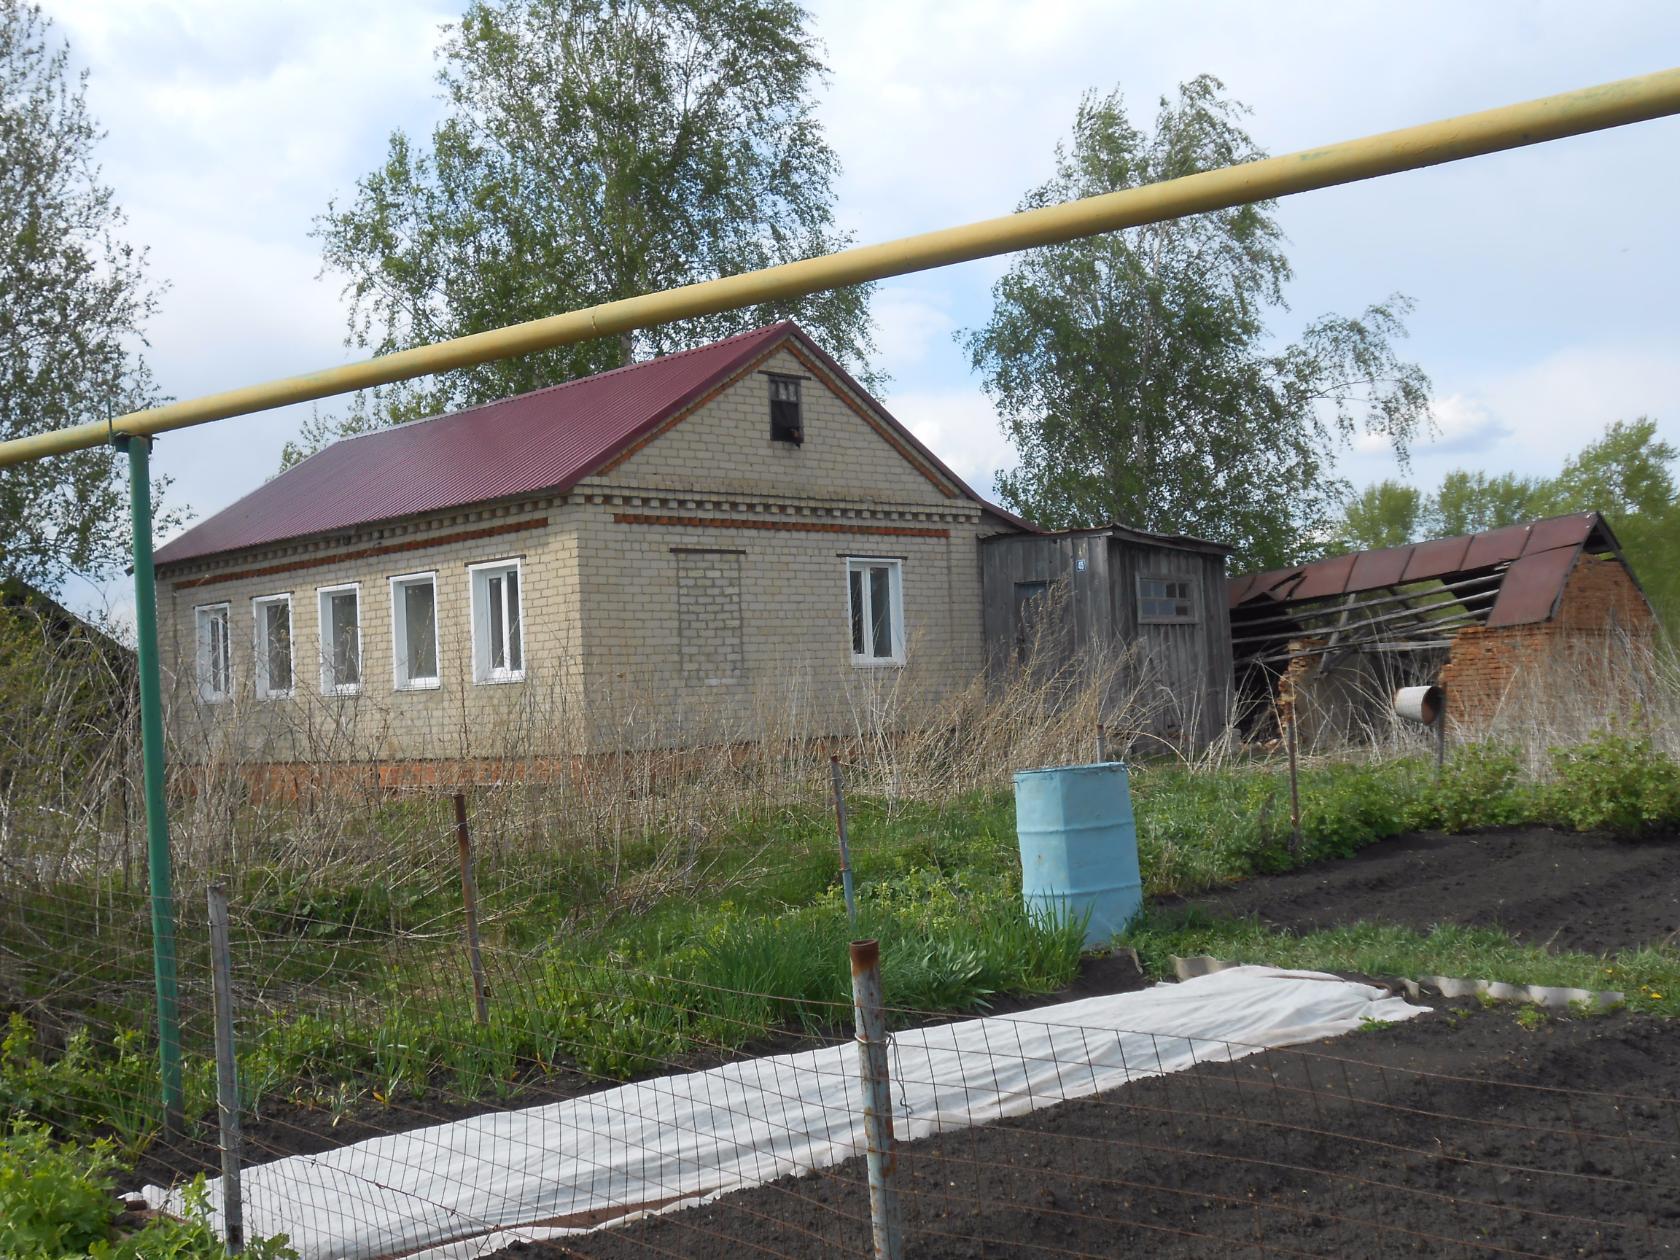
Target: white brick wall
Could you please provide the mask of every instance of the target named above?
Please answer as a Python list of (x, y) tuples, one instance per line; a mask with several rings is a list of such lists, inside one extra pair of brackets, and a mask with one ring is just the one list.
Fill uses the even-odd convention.
[[(221, 741), (262, 760), (456, 758), (554, 755), (587, 747), (753, 737), (799, 725), (803, 734), (843, 732), (888, 688), (931, 698), (981, 671), (979, 537), (986, 532), (978, 506), (912, 465), (887, 439), (784, 349), (614, 467), (558, 499), (447, 513), (427, 520), (173, 568), (159, 574), (165, 660), (176, 663), (171, 725), (187, 757)], [(468, 565), (513, 557), (521, 557), (526, 679), (498, 685), (473, 682)], [(845, 556), (890, 556), (902, 559), (907, 666), (858, 666), (851, 660)], [(390, 578), (436, 571), (440, 685), (429, 691), (401, 691), (394, 683)], [(348, 582), (361, 585), (363, 692), (350, 700), (320, 695), (318, 589)], [(291, 699), (255, 700), (252, 598), (291, 593), (297, 694)], [(230, 602), (236, 695), (229, 703), (203, 704), (192, 687), (196, 605)], [(765, 370), (803, 376), (804, 445), (772, 442)], [(510, 532), (433, 545), (425, 540), (488, 530)], [(343, 553), (396, 546), (403, 550), (355, 559)]]

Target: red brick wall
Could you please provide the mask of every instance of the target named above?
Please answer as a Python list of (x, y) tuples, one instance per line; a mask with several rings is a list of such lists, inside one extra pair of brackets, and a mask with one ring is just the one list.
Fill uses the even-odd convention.
[(1615, 558), (1583, 555), (1568, 577), (1558, 610), (1548, 622), (1503, 628), (1471, 627), (1459, 633), (1439, 679), (1448, 696), (1448, 714), (1455, 724), (1481, 726), (1496, 716), (1543, 698), (1549, 690), (1567, 686), (1579, 702), (1582, 685), (1602, 687), (1606, 711), (1613, 709), (1639, 669), (1655, 635), (1655, 616), (1624, 566)]

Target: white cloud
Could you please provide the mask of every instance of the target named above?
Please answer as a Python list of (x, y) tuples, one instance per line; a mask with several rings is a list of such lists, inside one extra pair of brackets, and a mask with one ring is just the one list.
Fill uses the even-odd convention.
[[(1608, 423), (1646, 415), (1658, 420), (1659, 431), (1671, 441), (1680, 442), (1680, 362), (1669, 348), (1652, 344), (1568, 346), (1508, 370), (1465, 376), (1458, 390), (1434, 401), (1442, 431), (1438, 440), (1416, 447), (1409, 481), (1428, 486), (1454, 467), (1545, 476), (1557, 474), (1566, 458), (1597, 438)], [(1358, 482), (1397, 476), (1397, 467), (1380, 442), (1361, 441), (1342, 471)]]
[(885, 401), (890, 411), (955, 472), (982, 496), (992, 497), (996, 473), (1012, 469), (1018, 462), (988, 398), (976, 388), (947, 390), (911, 390), (892, 393)]

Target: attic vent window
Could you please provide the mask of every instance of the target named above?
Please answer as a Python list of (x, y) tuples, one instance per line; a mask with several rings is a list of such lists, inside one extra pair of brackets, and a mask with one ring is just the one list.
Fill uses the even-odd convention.
[(1189, 577), (1175, 576), (1140, 576), (1138, 580), (1139, 606), (1139, 620), (1143, 623), (1192, 623), (1199, 620), (1193, 585)]
[(768, 379), (769, 387), (771, 434), (772, 441), (801, 445), (803, 441), (803, 430), (801, 404), (801, 380), (796, 377), (770, 375)]

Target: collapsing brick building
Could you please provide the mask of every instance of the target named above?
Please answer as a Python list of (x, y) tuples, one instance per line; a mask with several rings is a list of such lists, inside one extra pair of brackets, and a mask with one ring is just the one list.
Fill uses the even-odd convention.
[(1656, 627), (1655, 617), (1608, 524), (1597, 512), (1566, 515), (1482, 533), (1327, 558), (1307, 565), (1231, 578), (1228, 589), (1240, 726), (1252, 734), (1265, 734), (1281, 712), (1293, 715), (1303, 742), (1316, 745), (1356, 735), (1361, 727), (1385, 719), (1394, 687), (1437, 682), (1447, 691), (1449, 719), (1458, 727), (1476, 729), (1562, 694), (1613, 712), (1644, 688)]

